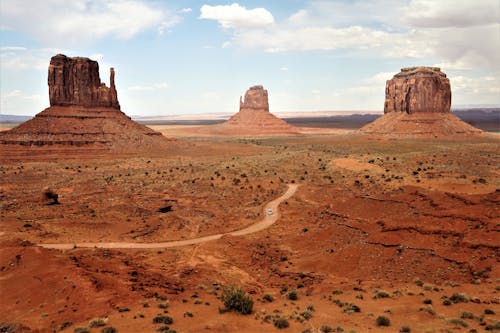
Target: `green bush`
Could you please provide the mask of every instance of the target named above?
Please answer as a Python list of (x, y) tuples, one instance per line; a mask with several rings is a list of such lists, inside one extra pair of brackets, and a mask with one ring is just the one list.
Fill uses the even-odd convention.
[(388, 317), (382, 316), (380, 316), (376, 318), (376, 325), (379, 326), (390, 326), (390, 319)]
[(375, 292), (374, 298), (377, 299), (382, 298), (386, 298), (390, 297), (389, 293), (383, 290), (379, 290)]
[(90, 330), (86, 327), (76, 327), (73, 332), (76, 333), (90, 333)]
[(459, 303), (461, 302), (465, 303), (469, 302), (469, 298), (466, 294), (462, 293), (455, 293), (449, 298), (451, 302), (455, 303)]
[(106, 320), (101, 318), (93, 318), (93, 319), (89, 321), (89, 325), (88, 325), (90, 328), (104, 326), (106, 325)]
[(410, 327), (406, 326), (404, 326), (400, 328), (399, 332), (402, 333), (411, 333), (411, 331)]
[(253, 309), (253, 301), (249, 295), (241, 288), (234, 286), (224, 287), (221, 299), (225, 307), (221, 312), (230, 311), (238, 312), (245, 315), (252, 313)]
[(287, 296), (289, 300), (292, 300), (293, 301), (298, 299), (298, 295), (296, 290), (293, 290), (289, 292)]
[(110, 326), (102, 328), (101, 333), (116, 333), (117, 331), (114, 327)]
[(279, 329), (287, 328), (289, 327), (289, 323), (287, 319), (283, 318), (278, 318), (274, 320), (274, 326), (278, 328)]
[(464, 320), (457, 318), (452, 318), (448, 320), (448, 322), (455, 325), (465, 327), (463, 328), (468, 327), (468, 324)]
[(166, 324), (168, 325), (173, 323), (173, 321), (172, 317), (160, 315), (153, 318), (153, 323), (156, 324)]

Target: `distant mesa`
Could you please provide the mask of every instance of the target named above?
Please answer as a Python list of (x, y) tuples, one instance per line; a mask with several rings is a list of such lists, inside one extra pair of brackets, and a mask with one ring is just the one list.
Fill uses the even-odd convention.
[(229, 131), (234, 130), (239, 134), (257, 135), (262, 134), (292, 134), (299, 133), (298, 129), (279, 118), (269, 112), (268, 91), (264, 89), (260, 84), (249, 88), (245, 93), (244, 98), (240, 96), (240, 107), (238, 112), (225, 122), (222, 126)]
[(373, 134), (378, 134), (386, 136), (396, 136), (437, 137), (460, 135), (476, 135), (482, 133), (482, 131), (464, 122), (451, 113), (451, 89), (449, 80), (443, 72), (438, 67), (412, 67), (403, 69), (390, 80), (386, 81), (386, 89), (384, 109), (384, 115), (373, 122), (359, 129), (362, 133)]
[(121, 111), (114, 80), (115, 76), (114, 69), (110, 68), (110, 88), (101, 82), (99, 75), (99, 66), (97, 62), (84, 57), (68, 57), (59, 53), (51, 59), (48, 71), (48, 79), (50, 103), (50, 107), (37, 114), (35, 117), (8, 131), (0, 132), (0, 150), (4, 155), (43, 152), (50, 151), (56, 153), (61, 150), (65, 150), (67, 154), (79, 154), (87, 152), (98, 153), (131, 153), (166, 148), (167, 139), (157, 132), (133, 121)]
[(269, 112), (268, 91), (264, 89), (262, 85), (257, 85), (249, 88), (246, 92), (244, 98), (240, 95), (240, 111), (244, 109), (263, 110)]

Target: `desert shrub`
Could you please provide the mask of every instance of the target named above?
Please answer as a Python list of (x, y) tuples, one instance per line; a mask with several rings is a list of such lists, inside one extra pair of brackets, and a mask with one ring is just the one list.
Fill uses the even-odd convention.
[(333, 332), (334, 329), (331, 327), (327, 325), (323, 325), (320, 329), (320, 332), (323, 333), (329, 333)]
[(90, 328), (104, 326), (106, 325), (106, 320), (102, 318), (94, 318), (89, 321), (89, 325), (88, 325)]
[(263, 296), (263, 300), (268, 301), (266, 302), (271, 302), (275, 299), (274, 298), (272, 295), (268, 294), (264, 294)]
[(153, 323), (156, 324), (162, 324), (160, 323), (166, 324), (168, 325), (173, 323), (173, 321), (172, 317), (160, 315), (157, 316), (153, 318)]
[(443, 305), (448, 306), (452, 305), (453, 304), (450, 299), (446, 298), (443, 300)]
[(343, 312), (345, 313), (360, 312), (360, 307), (352, 303), (345, 303), (342, 308), (343, 308)]
[(423, 303), (426, 304), (432, 304), (432, 300), (430, 299), (424, 299)]
[(404, 326), (400, 328), (399, 332), (402, 333), (410, 333), (411, 331), (410, 327), (406, 326)]
[(424, 311), (432, 315), (435, 315), (436, 313), (432, 306), (428, 305), (430, 306), (425, 306), (420, 308), (419, 311)]
[(114, 327), (110, 326), (102, 328), (101, 333), (116, 333), (117, 331)]
[(495, 332), (499, 330), (500, 330), (500, 322), (496, 322), (495, 324), (485, 326), (485, 330), (490, 331), (495, 331)]
[(76, 327), (73, 332), (76, 333), (90, 333), (90, 332), (89, 328), (85, 327)]
[(465, 319), (474, 319), (475, 315), (470, 312), (464, 311), (462, 312), (461, 313), (460, 318)]
[(374, 298), (377, 299), (382, 298), (386, 298), (390, 297), (389, 293), (383, 290), (377, 290), (375, 293)]
[(449, 298), (451, 302), (455, 303), (459, 303), (461, 302), (465, 303), (469, 302), (469, 298), (466, 294), (462, 293), (455, 293)]
[(494, 310), (490, 309), (485, 309), (484, 312), (484, 314), (491, 315), (492, 315), (496, 314)]
[(297, 300), (298, 298), (298, 294), (296, 290), (294, 290), (290, 291), (287, 295), (288, 299), (294, 301), (292, 300)]
[(167, 302), (163, 302), (158, 304), (158, 308), (163, 309), (167, 309), (169, 305), (169, 303)]
[(382, 316), (378, 316), (376, 319), (376, 325), (379, 326), (390, 326), (390, 319), (388, 317)]
[(417, 278), (412, 281), (418, 286), (422, 287), (424, 284), (424, 283), (421, 279)]
[(312, 313), (308, 311), (305, 311), (300, 314), (304, 319), (309, 320), (311, 317), (312, 319)]
[(274, 320), (274, 326), (278, 328), (279, 329), (287, 328), (289, 327), (289, 323), (287, 319), (283, 318), (278, 318)]
[(468, 327), (468, 323), (463, 320), (458, 318), (452, 318), (448, 320), (448, 322), (455, 325), (464, 327)]
[(221, 297), (223, 303), (225, 307), (222, 311), (231, 311), (238, 312), (245, 315), (247, 314), (251, 314), (253, 309), (253, 301), (251, 297), (241, 288), (234, 286), (231, 286), (224, 288)]

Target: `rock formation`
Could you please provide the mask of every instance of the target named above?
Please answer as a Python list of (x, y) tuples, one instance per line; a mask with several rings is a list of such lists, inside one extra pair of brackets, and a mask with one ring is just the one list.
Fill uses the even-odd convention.
[(251, 87), (245, 92), (244, 101), (240, 95), (240, 111), (244, 109), (263, 110), (269, 112), (268, 91), (264, 89), (260, 84), (256, 86)]
[(291, 134), (298, 133), (298, 129), (284, 121), (278, 118), (269, 112), (268, 93), (260, 84), (252, 87), (246, 91), (244, 98), (240, 97), (240, 107), (239, 112), (234, 115), (222, 125), (221, 131), (230, 134), (234, 131), (234, 134), (251, 135), (282, 134)]
[(404, 68), (390, 80), (386, 82), (386, 96), (384, 108), (384, 113), (397, 112), (405, 112), (409, 114), (417, 113), (421, 112), (426, 113), (450, 113), (451, 99), (451, 90), (449, 80), (444, 73), (440, 71), (440, 68), (434, 67), (411, 67), (409, 68)]
[(441, 72), (440, 68), (432, 67), (411, 67), (404, 68), (390, 80), (386, 81), (386, 94), (384, 108), (384, 115), (373, 122), (360, 129), (362, 133), (392, 136), (437, 137), (459, 135), (475, 135), (483, 132), (464, 122), (450, 112), (451, 100), (451, 92), (450, 83), (445, 73)]
[(165, 150), (169, 141), (159, 133), (147, 127), (134, 122), (120, 110), (114, 79), (114, 69), (110, 70), (110, 88), (100, 81), (98, 63), (87, 58), (78, 57), (72, 58), (60, 54), (52, 57), (48, 70), (48, 79), (50, 102), (50, 107), (37, 114), (34, 118), (8, 131), (0, 132), (0, 154), (12, 156), (52, 152), (57, 155), (64, 150), (66, 154), (83, 154), (87, 152), (98, 153), (138, 153), (150, 151)]
[(97, 62), (84, 57), (76, 57), (72, 58), (61, 54), (58, 54), (51, 59), (48, 71), (48, 78), (50, 106), (74, 106), (97, 107), (111, 107), (120, 109), (117, 96), (114, 80), (114, 69), (110, 68), (110, 88), (101, 82), (99, 74), (99, 66)]

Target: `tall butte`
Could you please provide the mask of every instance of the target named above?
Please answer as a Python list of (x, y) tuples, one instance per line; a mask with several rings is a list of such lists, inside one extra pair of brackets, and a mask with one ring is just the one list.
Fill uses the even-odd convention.
[(235, 132), (235, 134), (251, 135), (282, 134), (293, 134), (298, 133), (297, 128), (289, 124), (283, 120), (275, 116), (269, 112), (268, 91), (264, 89), (260, 84), (249, 88), (246, 92), (244, 98), (240, 96), (240, 105), (239, 112), (234, 115), (221, 126), (229, 132)]
[(34, 118), (8, 131), (0, 132), (0, 152), (5, 155), (24, 156), (40, 153), (44, 154), (51, 153), (77, 154), (94, 153), (140, 153), (165, 148), (168, 140), (159, 133), (133, 121), (121, 111), (116, 89), (114, 68), (110, 68), (110, 88), (101, 81), (99, 75), (99, 66), (97, 62), (84, 57), (69, 57), (59, 54), (51, 58), (48, 70), (48, 78), (50, 107), (37, 114)]
[(386, 81), (386, 88), (384, 110), (384, 115), (373, 122), (360, 129), (361, 133), (389, 136), (434, 137), (442, 137), (460, 135), (476, 135), (482, 133), (482, 131), (464, 122), (451, 113), (451, 89), (449, 80), (443, 72), (438, 67), (412, 67), (403, 69), (390, 80)]

